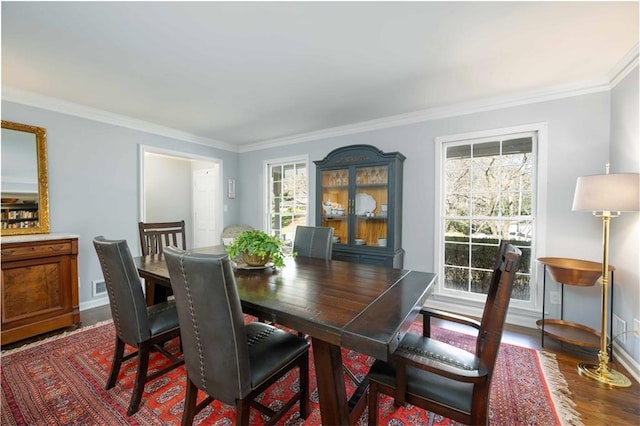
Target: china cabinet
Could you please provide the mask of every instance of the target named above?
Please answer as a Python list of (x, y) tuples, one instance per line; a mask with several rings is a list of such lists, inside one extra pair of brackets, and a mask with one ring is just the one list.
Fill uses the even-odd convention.
[(399, 268), (403, 266), (402, 231), (402, 170), (405, 157), (398, 152), (386, 153), (371, 145), (353, 145), (336, 149), (328, 154), (324, 159), (316, 161), (316, 225), (334, 228), (334, 237), (332, 258), (358, 263), (377, 264)]
[(1, 264), (2, 268), (1, 281), (1, 344), (6, 344), (64, 327), (80, 324), (78, 296), (78, 269), (77, 265), (78, 247), (77, 235), (67, 234), (41, 234), (37, 235), (1, 237)]

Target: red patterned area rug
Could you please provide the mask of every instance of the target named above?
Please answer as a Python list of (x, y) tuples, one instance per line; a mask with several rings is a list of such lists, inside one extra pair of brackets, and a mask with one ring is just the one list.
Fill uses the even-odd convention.
[[(135, 375), (135, 362), (125, 363), (116, 386), (108, 391), (104, 390), (113, 352), (114, 336), (113, 325), (111, 321), (2, 353), (1, 410), (1, 425), (179, 425), (183, 409), (184, 387), (184, 368), (180, 368), (146, 385), (140, 410), (134, 415), (127, 418), (126, 413)], [(581, 425), (579, 414), (573, 408), (566, 382), (559, 370), (553, 355), (503, 343), (501, 347), (490, 400), (490, 424), (495, 425)], [(382, 396), (380, 404), (380, 422), (386, 425), (427, 425), (428, 415), (424, 410), (411, 406), (396, 409), (391, 398)], [(195, 418), (194, 425), (235, 425), (235, 411), (233, 407), (214, 401)], [(282, 404), (298, 386), (298, 373), (294, 370), (261, 396), (261, 401), (274, 408)], [(288, 425), (317, 425), (321, 424), (314, 368), (311, 360), (311, 414), (306, 421), (299, 418), (297, 403), (280, 423)], [(363, 377), (372, 363), (372, 358), (343, 349), (343, 360), (357, 376)], [(461, 347), (473, 348), (474, 337), (438, 328), (433, 330), (433, 336)], [(160, 368), (165, 358), (154, 352), (149, 369)], [(266, 420), (253, 409), (250, 424), (263, 424)], [(435, 425), (456, 424), (447, 419), (436, 415)], [(178, 351), (177, 339), (169, 343), (171, 350)], [(348, 395), (355, 389), (347, 377)], [(366, 425), (366, 409), (358, 424)], [(420, 332), (421, 326), (417, 321), (413, 326), (414, 332)]]

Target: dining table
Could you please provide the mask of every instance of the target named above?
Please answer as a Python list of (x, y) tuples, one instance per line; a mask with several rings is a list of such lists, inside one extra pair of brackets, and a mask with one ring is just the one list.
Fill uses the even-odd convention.
[[(436, 274), (406, 269), (395, 269), (391, 267), (303, 257), (285, 258), (285, 266), (281, 268), (268, 267), (252, 268), (238, 264), (235, 270), (236, 283), (244, 312), (310, 336), (314, 360), (322, 425), (356, 424), (366, 405), (367, 379), (363, 379), (351, 396), (347, 399), (341, 347), (382, 360), (387, 360), (418, 315), (420, 309), (433, 290)], [(154, 303), (154, 289), (158, 286), (171, 287), (169, 273), (162, 253), (134, 258), (140, 277), (146, 280), (147, 303)], [(192, 252), (226, 256), (223, 245), (186, 250)]]

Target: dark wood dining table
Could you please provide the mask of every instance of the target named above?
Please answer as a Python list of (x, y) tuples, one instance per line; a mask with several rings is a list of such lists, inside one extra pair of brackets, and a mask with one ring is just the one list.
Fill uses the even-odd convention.
[[(314, 358), (322, 423), (326, 425), (338, 425), (355, 424), (366, 406), (367, 380), (362, 381), (351, 397), (347, 399), (341, 349), (345, 348), (384, 360), (394, 351), (433, 289), (436, 274), (432, 273), (331, 260), (298, 257), (294, 259), (287, 259), (283, 268), (249, 269), (238, 268), (235, 275), (243, 310), (310, 336)], [(149, 304), (153, 302), (153, 286), (170, 286), (169, 274), (162, 254), (134, 258), (140, 275), (146, 281)], [(194, 252), (226, 255), (223, 246), (188, 250)]]

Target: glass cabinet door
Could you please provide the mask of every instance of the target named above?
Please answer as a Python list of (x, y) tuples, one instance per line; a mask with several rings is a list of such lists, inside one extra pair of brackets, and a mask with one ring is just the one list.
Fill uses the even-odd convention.
[(353, 212), (355, 219), (353, 244), (374, 247), (387, 247), (388, 229), (387, 217), (388, 213), (389, 188), (388, 181), (388, 166), (383, 165), (377, 166), (355, 167), (355, 188)]
[(350, 180), (349, 167), (342, 169), (338, 169), (322, 171), (321, 194), (322, 192), (322, 226), (331, 227), (334, 229), (334, 244), (349, 244), (350, 239), (349, 230), (349, 220), (350, 206), (349, 187)]

